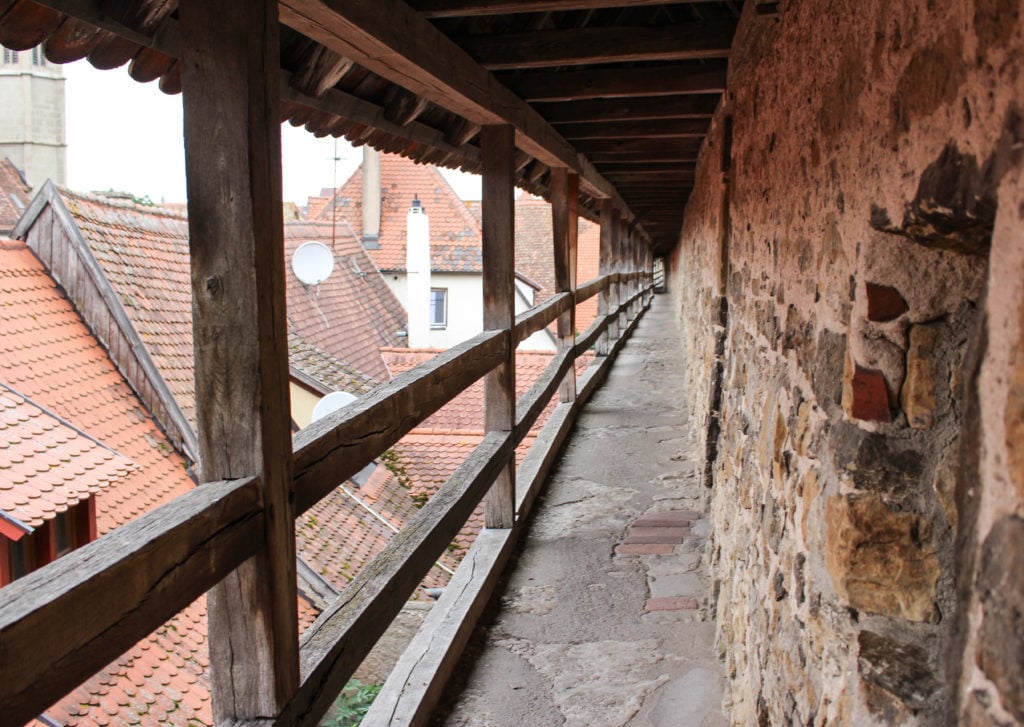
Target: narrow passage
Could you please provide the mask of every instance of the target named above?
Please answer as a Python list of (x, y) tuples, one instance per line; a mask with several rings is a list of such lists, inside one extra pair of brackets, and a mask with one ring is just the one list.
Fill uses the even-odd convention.
[(682, 391), (678, 327), (667, 296), (658, 296), (619, 356), (608, 379), (583, 412), (545, 492), (493, 619), (477, 632), (474, 645), (457, 671), (464, 675), (459, 693), (450, 693), (436, 720), (436, 725), (502, 727), (569, 726), (708, 727), (728, 724), (721, 708), (722, 666), (714, 654), (714, 625), (709, 616), (710, 585), (704, 554), (708, 527), (698, 472), (698, 459), (686, 418)]

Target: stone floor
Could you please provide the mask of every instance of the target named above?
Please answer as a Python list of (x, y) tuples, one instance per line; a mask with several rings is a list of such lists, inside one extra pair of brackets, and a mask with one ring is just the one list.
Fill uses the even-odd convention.
[(723, 675), (713, 647), (714, 624), (708, 618), (709, 585), (704, 554), (708, 523), (702, 512), (704, 498), (697, 477), (697, 456), (688, 430), (679, 377), (676, 323), (666, 296), (657, 296), (614, 366), (611, 375), (586, 408), (539, 505), (520, 554), (491, 618), (479, 629), (454, 685), (434, 722), (439, 725), (504, 727), (566, 726), (709, 727), (728, 724), (721, 707)]

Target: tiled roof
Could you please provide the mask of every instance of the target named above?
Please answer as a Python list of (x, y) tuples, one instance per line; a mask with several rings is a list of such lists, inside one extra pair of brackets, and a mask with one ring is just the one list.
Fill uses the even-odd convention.
[[(399, 346), (402, 340), (397, 333), (407, 327), (406, 312), (361, 245), (346, 230), (344, 235), (329, 222), (290, 222), (285, 225), (285, 251), (288, 268), (286, 272), (289, 329), (309, 344), (326, 352), (354, 371), (379, 383), (390, 379), (379, 352), (381, 346)], [(302, 285), (291, 269), (292, 254), (301, 244), (308, 241), (320, 242), (333, 250), (335, 258), (334, 272), (322, 283), (315, 286)]]
[(122, 479), (135, 468), (134, 463), (45, 411), (0, 382), (0, 509), (25, 525), (35, 527)]
[[(463, 431), (478, 433), (484, 430), (484, 408), (483, 381), (479, 380), (423, 422), (420, 429), (442, 432)], [(554, 352), (516, 350), (516, 392), (517, 398), (522, 396), (545, 370), (554, 356)], [(433, 358), (442, 351), (435, 349), (383, 349), (382, 353), (393, 375), (397, 375)], [(577, 377), (581, 374), (591, 362), (594, 354), (588, 353), (576, 359)], [(554, 397), (531, 430), (537, 432), (552, 411), (556, 403)]]
[[(157, 366), (189, 421), (195, 422), (190, 268), (187, 218), (180, 212), (61, 190), (61, 196)], [(289, 222), (285, 226), (287, 260), (299, 245), (307, 241), (320, 241), (334, 249), (336, 257), (334, 273), (319, 286), (303, 286), (288, 265), (286, 273), (290, 329), (304, 341), (340, 359), (359, 377), (381, 382), (389, 377), (378, 351), (381, 345), (396, 346), (401, 342), (396, 333), (405, 327), (405, 312), (360, 246), (350, 235), (333, 235), (330, 223)]]
[(109, 358), (33, 253), (21, 242), (0, 240), (0, 378), (21, 394), (109, 446), (139, 467), (126, 475), (119, 486), (108, 488), (97, 497), (98, 530), (102, 534), (193, 488), (183, 458), (177, 454)]
[(360, 373), (345, 365), (335, 357), (305, 341), (297, 334), (289, 333), (289, 362), (296, 370), (320, 384), (329, 391), (344, 391), (357, 395), (367, 393), (379, 385), (379, 381)]
[(7, 157), (0, 159), (0, 235), (9, 233), (14, 227), (30, 201), (30, 193), (31, 189), (12, 162)]
[[(407, 215), (414, 197), (418, 197), (430, 221), (431, 265), (433, 272), (463, 272), (478, 273), (482, 272), (481, 232), (480, 223), (435, 167), (416, 163), (399, 155), (381, 154), (381, 197), (380, 249), (368, 251), (381, 271), (404, 271), (406, 267), (406, 249)], [(356, 230), (362, 225), (362, 167), (359, 167), (321, 211), (317, 219), (330, 222), (336, 213), (340, 226), (342, 218)]]
[[(541, 198), (525, 193), (515, 203), (515, 246), (516, 268), (527, 275), (543, 287), (536, 293), (536, 302), (540, 303), (556, 294), (553, 260), (552, 212), (550, 204)], [(600, 227), (584, 218), (578, 218), (577, 266), (577, 283), (584, 283), (598, 276), (599, 264)], [(597, 311), (597, 300), (596, 295), (577, 307), (576, 329), (583, 331), (594, 321)]]

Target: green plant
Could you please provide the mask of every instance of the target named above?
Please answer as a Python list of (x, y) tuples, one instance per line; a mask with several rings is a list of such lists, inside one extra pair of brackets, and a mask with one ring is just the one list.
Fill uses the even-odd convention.
[(334, 705), (333, 716), (327, 724), (331, 727), (355, 727), (360, 724), (380, 690), (382, 685), (371, 685), (363, 684), (359, 679), (351, 679), (344, 688)]

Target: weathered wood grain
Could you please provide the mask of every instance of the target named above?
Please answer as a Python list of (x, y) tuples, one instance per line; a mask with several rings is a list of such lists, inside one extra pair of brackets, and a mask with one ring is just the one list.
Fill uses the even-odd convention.
[(302, 637), (302, 686), (276, 724), (291, 726), (316, 725), (341, 689), (414, 590), (466, 521), (497, 474), (515, 459), (511, 432), (491, 432), (430, 500), (342, 592), (337, 602), (320, 616)]
[[(514, 191), (515, 135), (511, 125), (484, 126), (481, 132), (482, 186), (482, 247), (484, 328), (512, 330), (515, 318), (514, 219)], [(504, 363), (484, 377), (485, 432), (513, 431), (515, 427), (515, 349), (510, 346)], [(484, 503), (485, 527), (510, 528), (514, 522), (515, 467), (513, 461), (502, 471), (489, 491)]]
[(216, 721), (278, 714), (298, 687), (297, 601), (284, 256), (278, 79), (279, 25), (276, 0), (254, 0), (240, 5), (230, 0), (182, 0), (178, 9), (185, 52), (183, 67), (183, 109), (192, 287), (197, 428), (204, 481), (259, 474), (264, 508), (264, 547), (210, 590), (207, 604), (213, 713)]
[(614, 69), (590, 68), (585, 70), (537, 71), (520, 71), (497, 73), (496, 77), (527, 102), (550, 101), (566, 101), (588, 99), (663, 96), (691, 94), (720, 93), (725, 90), (726, 76), (726, 63), (713, 61), (699, 67), (682, 67), (674, 64)]
[(1, 589), (0, 607), (0, 711), (6, 724), (25, 724), (178, 612), (254, 553), (263, 543), (263, 522), (259, 482), (254, 477), (206, 484)]
[(550, 298), (540, 305), (529, 309), (520, 314), (516, 318), (513, 333), (513, 343), (517, 344), (526, 339), (535, 332), (544, 328), (561, 314), (575, 305), (574, 295), (567, 293), (560, 293)]
[[(579, 177), (563, 168), (552, 168), (550, 181), (551, 195), (553, 252), (555, 287), (558, 292), (570, 292), (575, 289), (577, 273)], [(558, 346), (560, 351), (572, 350), (575, 336), (575, 305), (559, 317), (557, 327)], [(559, 388), (560, 402), (574, 401), (576, 393), (574, 367), (566, 372), (564, 380)]]
[(574, 349), (569, 347), (556, 354), (546, 368), (517, 403), (515, 431), (515, 441), (517, 445), (524, 439), (568, 373), (573, 370), (575, 361)]
[(606, 290), (613, 280), (608, 274), (602, 274), (597, 277), (583, 284), (577, 286), (575, 297), (576, 304), (578, 305), (588, 299)]
[(396, 442), (409, 431), (484, 375), (506, 360), (510, 336), (503, 330), (485, 332), (442, 353), (414, 369), (399, 374), (391, 381), (336, 412), (300, 430), (294, 439), (295, 510), (298, 516)]

